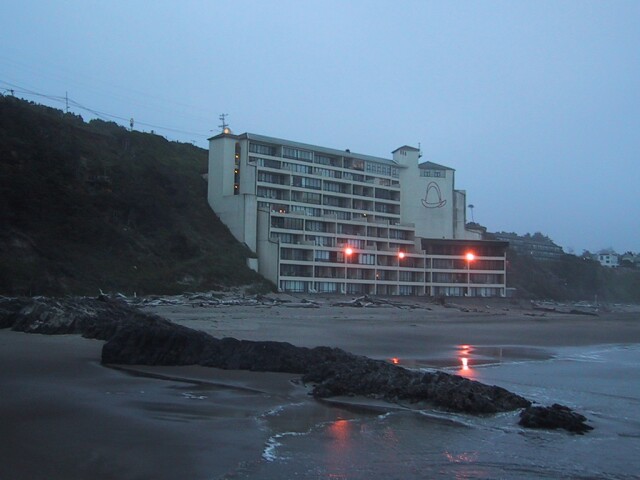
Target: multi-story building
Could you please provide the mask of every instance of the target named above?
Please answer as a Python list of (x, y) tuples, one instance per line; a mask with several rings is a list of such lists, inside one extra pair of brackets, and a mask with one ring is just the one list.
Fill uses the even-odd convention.
[(391, 159), (382, 158), (247, 133), (236, 135), (227, 129), (210, 139), (208, 187), (209, 204), (238, 240), (246, 244), (257, 257), (250, 260), (253, 268), (287, 292), (399, 295), (504, 296), (506, 284), (505, 253), (508, 242), (482, 240), (479, 233), (465, 229), (466, 193), (454, 188), (454, 169), (430, 162), (420, 162), (420, 151), (414, 147), (404, 146), (395, 150)]

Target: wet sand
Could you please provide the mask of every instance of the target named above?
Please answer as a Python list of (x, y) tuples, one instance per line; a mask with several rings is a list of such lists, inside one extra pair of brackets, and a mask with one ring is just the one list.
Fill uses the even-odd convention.
[[(0, 330), (0, 479), (118, 479), (230, 478), (262, 460), (269, 433), (263, 420), (282, 404), (304, 404), (304, 415), (326, 415), (327, 407), (311, 400), (303, 386), (292, 383), (293, 375), (229, 371), (196, 367), (134, 367), (138, 374), (99, 365), (102, 342), (71, 336), (42, 336)], [(636, 313), (613, 313), (597, 316), (542, 314), (516, 308), (506, 302), (489, 305), (467, 305), (468, 312), (426, 304), (416, 308), (379, 307), (375, 308), (332, 307), (329, 299), (319, 308), (240, 306), (197, 308), (186, 306), (155, 307), (146, 309), (192, 328), (198, 328), (219, 337), (230, 336), (243, 339), (287, 341), (300, 346), (330, 345), (375, 358), (398, 358), (401, 364), (456, 367), (461, 345), (465, 345), (473, 360), (485, 362), (545, 358), (564, 346), (640, 343), (640, 315)]]

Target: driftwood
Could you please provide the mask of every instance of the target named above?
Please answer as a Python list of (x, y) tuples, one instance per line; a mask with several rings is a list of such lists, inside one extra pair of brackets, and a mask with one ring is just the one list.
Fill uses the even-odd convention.
[(399, 302), (394, 302), (383, 298), (373, 297), (367, 295), (363, 295), (348, 301), (341, 301), (332, 303), (332, 306), (349, 307), (383, 307), (406, 308), (411, 308), (406, 305)]
[(533, 310), (551, 313), (566, 314), (580, 315), (599, 316), (597, 312), (597, 308), (593, 306), (582, 306), (578, 309), (576, 305), (567, 305), (545, 302), (537, 302), (531, 301), (531, 307)]

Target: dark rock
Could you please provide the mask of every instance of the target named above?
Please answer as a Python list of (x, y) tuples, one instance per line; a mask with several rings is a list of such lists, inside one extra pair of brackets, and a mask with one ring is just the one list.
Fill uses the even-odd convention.
[(315, 383), (312, 393), (318, 397), (327, 397), (343, 395), (356, 395), (380, 398), (394, 402), (427, 402), (447, 410), (477, 414), (492, 413), (515, 410), (529, 406), (529, 401), (500, 387), (490, 386), (458, 376), (441, 372), (427, 373), (409, 370), (385, 362), (348, 354), (349, 357), (338, 362), (324, 362), (313, 365), (312, 369), (302, 377), (304, 383)]
[(586, 417), (572, 410), (568, 407), (554, 403), (551, 407), (535, 406), (531, 406), (521, 411), (519, 425), (529, 428), (554, 429), (564, 429), (570, 432), (583, 434), (594, 428), (586, 424)]

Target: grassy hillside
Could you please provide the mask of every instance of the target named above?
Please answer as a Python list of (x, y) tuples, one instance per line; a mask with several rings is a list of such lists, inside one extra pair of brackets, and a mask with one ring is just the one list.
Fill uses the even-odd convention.
[(84, 122), (80, 117), (10, 97), (0, 97), (0, 278), (0, 294), (96, 294), (98, 290), (145, 294), (214, 289), (218, 287), (263, 282), (262, 278), (246, 267), (246, 257), (252, 253), (237, 242), (208, 206), (206, 200), (206, 182), (201, 178), (207, 169), (207, 151), (188, 144), (171, 142), (158, 135), (128, 131), (114, 123), (99, 121)]
[(572, 255), (565, 255), (557, 261), (540, 261), (528, 256), (519, 255), (509, 249), (508, 254), (509, 263), (507, 277), (507, 286), (516, 288), (518, 297), (536, 299), (569, 300), (594, 300), (612, 302), (640, 302), (640, 272), (636, 269), (619, 268), (615, 269), (603, 267), (596, 261), (588, 260)]

